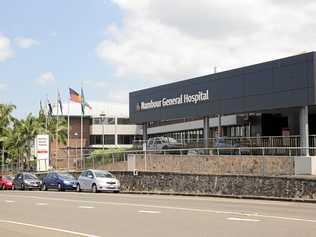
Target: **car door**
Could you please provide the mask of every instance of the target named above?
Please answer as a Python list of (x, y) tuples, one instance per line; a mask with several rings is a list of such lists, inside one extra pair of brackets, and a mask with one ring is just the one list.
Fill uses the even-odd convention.
[(16, 186), (15, 184), (16, 188), (21, 189), (22, 187), (21, 188), (23, 181), (23, 174), (18, 174), (16, 180)]
[(94, 175), (92, 171), (88, 171), (87, 173), (86, 182), (87, 186), (86, 187), (87, 190), (91, 190), (89, 189), (91, 188), (94, 181)]
[(52, 176), (51, 180), (51, 184), (53, 188), (57, 188), (58, 184), (58, 177), (56, 173), (53, 173)]
[(48, 175), (43, 179), (43, 181), (45, 184), (47, 188), (48, 188), (52, 187), (50, 185), (51, 173), (46, 174)]
[(85, 188), (86, 190), (85, 186), (85, 182), (87, 171), (85, 171), (79, 176), (78, 180), (80, 187), (80, 188), (84, 190)]

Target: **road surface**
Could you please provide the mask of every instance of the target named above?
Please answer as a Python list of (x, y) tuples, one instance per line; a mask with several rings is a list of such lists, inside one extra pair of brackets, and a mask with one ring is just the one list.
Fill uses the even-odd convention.
[(0, 191), (0, 236), (11, 237), (16, 236), (20, 237), (77, 236), (101, 236), (110, 237), (115, 236), (144, 237), (179, 236), (183, 237), (230, 236), (254, 237), (281, 236), (291, 237), (304, 236), (316, 237), (316, 204), (254, 200), (244, 200), (232, 199), (171, 196), (125, 194), (58, 192), (50, 191), (46, 192), (30, 191)]

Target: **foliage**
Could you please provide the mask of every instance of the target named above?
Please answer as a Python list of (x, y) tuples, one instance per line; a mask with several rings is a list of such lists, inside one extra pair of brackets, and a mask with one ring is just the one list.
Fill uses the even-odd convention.
[[(13, 117), (12, 113), (16, 107), (14, 105), (0, 104), (0, 145), (4, 147), (7, 160), (15, 161), (19, 160), (20, 162), (27, 163), (29, 162), (31, 155), (31, 149), (34, 144), (35, 137), (39, 134), (48, 134), (51, 141), (56, 139), (56, 131), (58, 127), (58, 141), (61, 143), (66, 144), (67, 140), (67, 121), (63, 118), (59, 118), (46, 116), (41, 110), (38, 117), (35, 116), (30, 113), (26, 118), (20, 120)], [(57, 127), (57, 120), (59, 125)]]

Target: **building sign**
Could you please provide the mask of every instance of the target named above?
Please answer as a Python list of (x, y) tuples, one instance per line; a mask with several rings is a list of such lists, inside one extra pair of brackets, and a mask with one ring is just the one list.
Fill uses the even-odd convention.
[(179, 96), (171, 98), (164, 98), (156, 100), (152, 100), (145, 102), (141, 102), (137, 103), (136, 107), (136, 111), (141, 111), (159, 108), (164, 107), (179, 105), (184, 104), (197, 104), (202, 102), (209, 101), (209, 90), (204, 90), (206, 91), (198, 91), (197, 93), (191, 94), (180, 94)]
[(49, 160), (49, 135), (37, 135), (35, 139), (35, 155), (37, 159), (37, 171), (46, 171), (48, 170)]

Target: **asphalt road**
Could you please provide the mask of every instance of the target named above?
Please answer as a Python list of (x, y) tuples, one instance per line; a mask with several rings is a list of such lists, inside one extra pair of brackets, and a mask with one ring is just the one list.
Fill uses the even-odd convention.
[(259, 236), (265, 237), (270, 236), (303, 237), (307, 236), (316, 237), (316, 204), (304, 203), (230, 199), (148, 195), (118, 194), (101, 193), (97, 194), (87, 193), (64, 192), (10, 191), (0, 191), (0, 236), (10, 237), (15, 236), (21, 237), (52, 236), (104, 236), (108, 237), (117, 236), (147, 237), (176, 236), (186, 237), (211, 236), (235, 236), (250, 237)]

